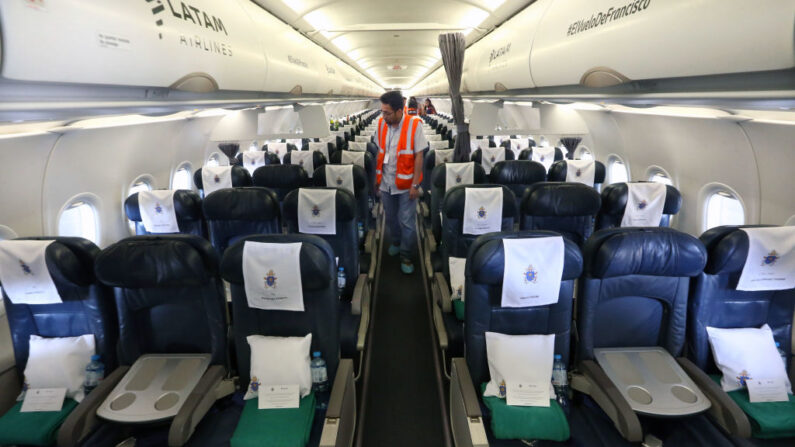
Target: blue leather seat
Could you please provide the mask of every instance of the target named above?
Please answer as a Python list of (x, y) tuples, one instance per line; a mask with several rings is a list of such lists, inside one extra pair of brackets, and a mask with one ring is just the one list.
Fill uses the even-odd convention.
[(423, 179), (421, 183), (424, 193), (421, 199), (428, 208), (427, 216), (423, 216), (426, 223), (430, 224), (431, 215), (430, 211), (431, 207), (432, 183), (432, 173), (436, 165), (436, 157), (437, 155), (435, 150), (429, 150), (425, 155), (423, 162)]
[[(353, 172), (354, 194), (356, 202), (356, 211), (357, 221), (362, 223), (365, 229), (370, 229), (374, 227), (372, 215), (369, 211), (369, 200), (372, 189), (368, 187), (368, 176), (365, 170), (359, 166), (353, 164)], [(316, 187), (326, 187), (327, 181), (325, 168), (318, 168), (313, 175), (312, 182)], [(369, 158), (369, 153), (365, 155)]]
[[(760, 291), (744, 291), (735, 289), (748, 255), (749, 243), (748, 235), (741, 229), (759, 227), (760, 225), (743, 226), (723, 226), (710, 229), (700, 237), (706, 247), (708, 257), (705, 269), (695, 280), (692, 288), (688, 312), (688, 356), (695, 366), (708, 374), (720, 374), (714, 362), (706, 327), (729, 328), (757, 328), (765, 324), (769, 325), (776, 341), (787, 355), (787, 365), (791, 366), (792, 354), (792, 324), (795, 311), (795, 289)], [(736, 436), (750, 437), (750, 425), (725, 427)], [(759, 440), (760, 445), (766, 442), (775, 442)], [(792, 437), (787, 442), (792, 443)]]
[[(557, 161), (551, 166), (547, 175), (548, 181), (565, 182), (567, 175), (567, 164), (565, 160), (561, 161)], [(605, 180), (605, 168), (603, 163), (595, 160), (594, 187), (598, 188)]]
[[(202, 201), (197, 193), (187, 190), (176, 190), (173, 197), (176, 216), (179, 229), (181, 234), (189, 234), (197, 236), (204, 237), (205, 233), (202, 211)], [(144, 227), (139, 208), (138, 193), (134, 193), (125, 200), (124, 206), (127, 219), (135, 223), (135, 230), (137, 235), (145, 235), (149, 234)]]
[[(264, 159), (265, 165), (276, 165), (281, 164), (281, 161), (276, 153), (266, 153)], [(242, 166), (243, 164), (243, 156), (242, 152), (237, 154), (235, 158), (238, 164)], [(263, 152), (265, 146), (263, 146)]]
[[(178, 354), (201, 353), (210, 355), (210, 365), (175, 417), (171, 420), (168, 437), (169, 445), (182, 445), (188, 441), (196, 426), (215, 400), (215, 389), (226, 374), (228, 362), (226, 313), (223, 288), (218, 269), (218, 255), (207, 240), (189, 235), (170, 235), (166, 236), (137, 236), (124, 239), (104, 249), (96, 258), (95, 269), (98, 280), (112, 289), (119, 320), (118, 362), (121, 366), (115, 370), (84, 400), (67, 421), (85, 424), (87, 420), (93, 420), (96, 409), (112, 391), (139, 357), (146, 354)], [(112, 432), (121, 439), (154, 430), (163, 425), (161, 421), (153, 424), (135, 424), (109, 423)]]
[[(555, 334), (555, 354), (560, 354), (564, 363), (569, 364), (574, 283), (582, 272), (582, 256), (578, 247), (570, 241), (565, 240), (563, 274), (557, 303), (543, 306), (520, 308), (504, 308), (500, 306), (504, 267), (504, 248), (502, 240), (558, 236), (557, 233), (546, 231), (521, 231), (515, 232), (493, 233), (481, 236), (473, 242), (467, 258), (466, 287), (465, 358), (453, 358), (452, 377), (450, 384), (451, 420), (452, 430), (456, 439), (462, 438), (457, 445), (472, 445), (465, 442), (472, 426), (482, 426), (488, 437), (489, 445), (495, 447), (520, 447), (528, 444), (519, 440), (505, 440), (495, 439), (489, 427), (490, 414), (481, 397), (480, 385), (490, 380), (489, 368), (485, 337), (486, 331), (512, 335)], [(536, 441), (533, 445), (568, 445), (573, 446), (614, 445), (626, 445), (604, 415), (583, 405), (575, 405), (576, 400), (572, 405), (569, 421), (571, 429), (571, 439), (563, 444), (549, 441)]]
[[(532, 160), (533, 147), (535, 147), (535, 143), (531, 138), (529, 141), (531, 147), (522, 150), (519, 155), (519, 160)], [(563, 152), (557, 147), (555, 149), (554, 161), (559, 161), (564, 160)]]
[[(346, 277), (346, 284), (340, 297), (341, 321), (340, 327), (342, 354), (344, 358), (354, 358), (358, 352), (357, 345), (363, 347), (363, 339), (361, 344), (358, 339), (361, 317), (361, 300), (369, 300), (369, 282), (367, 274), (369, 263), (366, 267), (360, 262), (355, 197), (347, 191), (342, 189), (322, 187), (306, 188), (307, 189), (336, 190), (336, 233), (332, 235), (314, 235), (323, 239), (330, 245), (339, 267), (343, 267)], [(288, 233), (299, 234), (298, 216), (299, 210), (299, 189), (288, 194), (285, 199), (284, 206), (284, 219)]]
[[(321, 152), (315, 151), (312, 156), (313, 169), (317, 169), (325, 165), (327, 162), (326, 158)], [(287, 165), (291, 164), (291, 155), (292, 151), (287, 153), (284, 157), (284, 164)]]
[(268, 188), (259, 187), (244, 187), (218, 190), (208, 195), (203, 202), (204, 215), (207, 222), (210, 242), (221, 256), (227, 247), (241, 237), (253, 234), (263, 234), (278, 233), (282, 232), (280, 206), (277, 194)]
[[(482, 165), (482, 150), (479, 148), (471, 152), (470, 160), (478, 164)], [(514, 160), (514, 154), (511, 150), (507, 149), (505, 151), (505, 160), (509, 161)], [(496, 144), (490, 139), (490, 147), (497, 147)], [(495, 144), (494, 146), (491, 144)]]
[(311, 185), (311, 180), (304, 169), (301, 166), (285, 164), (286, 165), (275, 165), (263, 166), (254, 171), (253, 182), (254, 186), (267, 188), (276, 193), (279, 203), (283, 206), (284, 197), (290, 192), (299, 188)]
[(444, 216), (439, 258), (441, 270), (435, 272), (432, 283), (433, 293), (437, 298), (435, 305), (440, 308), (448, 341), (448, 347), (441, 346), (452, 357), (463, 355), (463, 347), (464, 341), (462, 324), (453, 312), (450, 300), (450, 286), (449, 261), (450, 257), (466, 258), (471, 245), (478, 237), (477, 235), (465, 234), (463, 230), (466, 195), (466, 188), (488, 188), (501, 187), (503, 194), (502, 225), (500, 231), (512, 231), (518, 214), (515, 197), (509, 188), (505, 186), (489, 184), (463, 185), (454, 187), (446, 193), (443, 205), (443, 211)]
[[(622, 221), (628, 198), (628, 188), (627, 183), (615, 183), (605, 186), (601, 193), (601, 201), (602, 205), (596, 218), (596, 222), (595, 226), (596, 230), (608, 228), (620, 227)], [(682, 202), (682, 198), (680, 193), (674, 186), (666, 185), (666, 196), (665, 203), (663, 207), (663, 214), (659, 226), (664, 227), (670, 227), (670, 220), (672, 216), (678, 213), (681, 208)]]
[(517, 200), (521, 200), (526, 190), (529, 186), (540, 182), (544, 182), (546, 178), (546, 171), (543, 165), (536, 162), (524, 160), (499, 161), (492, 168), (489, 178), (491, 183), (504, 185), (510, 188), (513, 192)]
[[(3, 290), (2, 294), (14, 352), (15, 366), (19, 377), (23, 378), (28, 359), (30, 335), (44, 337), (75, 337), (92, 333), (94, 337), (96, 352), (109, 370), (117, 366), (116, 345), (118, 334), (118, 324), (116, 310), (110, 298), (111, 291), (96, 280), (94, 272), (94, 261), (100, 250), (96, 245), (86, 239), (75, 237), (28, 237), (15, 240), (53, 240), (44, 253), (48, 272), (63, 303), (55, 304), (14, 304)], [(84, 433), (80, 432), (74, 436), (79, 440)], [(41, 427), (48, 430), (53, 427)], [(3, 437), (7, 439), (8, 432)]]
[[(436, 241), (441, 241), (441, 222), (440, 213), (442, 210), (442, 204), (445, 196), (446, 186), (446, 167), (442, 164), (433, 168), (431, 176), (431, 207), (430, 209), (432, 234)], [(487, 182), (487, 177), (481, 165), (475, 162), (474, 167), (473, 184), (481, 184)]]
[(544, 182), (530, 185), (521, 199), (520, 210), (521, 219), (520, 226), (521, 230), (549, 230), (558, 232), (581, 247), (593, 231), (593, 221), (600, 208), (601, 199), (599, 193), (591, 187), (578, 183), (556, 182)]
[[(251, 176), (245, 168), (239, 165), (233, 165), (231, 171), (232, 187), (244, 187), (252, 185), (252, 181)], [(193, 176), (194, 183), (199, 190), (203, 191), (202, 168), (198, 168)]]
[[(604, 410), (624, 437), (631, 441), (641, 441), (646, 433), (651, 433), (669, 444), (669, 439), (677, 439), (676, 445), (729, 445), (729, 441), (702, 415), (664, 419), (639, 416), (631, 408), (601, 367), (595, 360), (594, 349), (617, 347), (661, 347), (675, 358), (680, 357), (684, 349), (688, 297), (691, 278), (700, 274), (706, 262), (706, 252), (702, 242), (689, 235), (669, 228), (645, 227), (607, 229), (595, 232), (583, 247), (584, 272), (578, 283), (579, 288), (576, 320), (578, 336), (577, 357), (579, 369), (589, 386), (575, 389), (591, 395)], [(682, 357), (676, 360), (686, 369)], [(688, 372), (691, 379), (699, 380)]]
[[(355, 423), (356, 401), (352, 360), (340, 358), (339, 316), (341, 303), (337, 297), (335, 255), (331, 246), (325, 241), (313, 235), (289, 234), (247, 236), (230, 247), (222, 258), (221, 269), (223, 278), (229, 282), (231, 288), (234, 325), (233, 334), (237, 355), (237, 365), (240, 383), (246, 384), (250, 383), (250, 350), (246, 337), (253, 335), (288, 337), (301, 337), (312, 333), (311, 352), (320, 351), (326, 365), (330, 388), (327, 395), (316, 395), (317, 400), (329, 402), (325, 417), (315, 417), (308, 446), (317, 446), (326, 427), (338, 428), (336, 436), (331, 438), (335, 445), (351, 445)], [(305, 308), (303, 312), (266, 310), (248, 307), (243, 276), (243, 248), (247, 241), (267, 243), (302, 243), (300, 255), (300, 275)], [(202, 428), (202, 433), (211, 433), (218, 430), (218, 424), (211, 424), (209, 420)], [(226, 439), (231, 438), (233, 430), (227, 433)]]

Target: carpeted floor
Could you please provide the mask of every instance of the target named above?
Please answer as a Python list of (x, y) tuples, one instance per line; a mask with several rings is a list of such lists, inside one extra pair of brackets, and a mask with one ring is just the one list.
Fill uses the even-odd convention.
[(407, 276), (400, 273), (398, 257), (389, 257), (383, 249), (380, 277), (375, 297), (377, 303), (373, 320), (372, 347), (366, 398), (361, 445), (365, 447), (436, 447), (443, 446), (443, 424), (433, 359), (435, 354), (429, 325), (421, 271), (418, 264), (413, 275)]

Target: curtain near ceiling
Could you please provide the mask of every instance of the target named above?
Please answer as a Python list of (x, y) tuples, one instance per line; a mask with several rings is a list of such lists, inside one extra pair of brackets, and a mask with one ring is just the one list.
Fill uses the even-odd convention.
[(470, 143), (469, 124), (465, 122), (463, 101), (460, 91), (466, 43), (464, 33), (443, 33), (439, 37), (439, 45), (443, 63), (448, 79), (452, 111), (457, 131), (454, 152), (454, 161), (459, 162), (470, 161)]

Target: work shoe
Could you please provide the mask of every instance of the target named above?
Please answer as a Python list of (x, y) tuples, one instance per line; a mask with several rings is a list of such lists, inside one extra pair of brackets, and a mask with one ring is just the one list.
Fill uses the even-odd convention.
[(388, 255), (391, 256), (396, 256), (400, 251), (400, 246), (398, 245), (390, 244), (389, 248), (388, 249)]
[(401, 271), (405, 274), (412, 274), (414, 271), (414, 266), (412, 262), (410, 260), (406, 259), (402, 259), (401, 264)]

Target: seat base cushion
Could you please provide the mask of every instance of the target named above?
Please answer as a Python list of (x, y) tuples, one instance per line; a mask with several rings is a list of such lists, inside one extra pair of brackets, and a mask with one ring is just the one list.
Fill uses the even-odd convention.
[(465, 301), (458, 299), (454, 299), (456, 300), (452, 300), (453, 309), (456, 317), (461, 322), (465, 321)]
[[(562, 409), (555, 400), (550, 400), (550, 407), (529, 407), (509, 406), (504, 399), (492, 396), (483, 398), (484, 404), (489, 408), (491, 421), (490, 426), (492, 432), (497, 439), (549, 440), (561, 442), (570, 438), (570, 431), (567, 419)], [(485, 391), (486, 385), (485, 383), (481, 385), (481, 395)]]
[(301, 399), (297, 409), (258, 410), (258, 402), (255, 398), (247, 401), (230, 443), (230, 447), (304, 447), (309, 440), (315, 414), (315, 395), (312, 393)]
[(0, 445), (24, 445), (45, 446), (54, 445), (58, 430), (65, 419), (78, 404), (72, 399), (66, 399), (60, 412), (32, 412), (20, 413), (22, 402), (17, 403), (5, 414), (0, 419)]
[[(795, 396), (789, 395), (789, 402), (773, 402), (751, 403), (747, 389), (742, 389), (727, 393), (748, 417), (752, 428), (752, 436), (761, 439), (770, 439), (790, 437), (795, 437)], [(710, 375), (716, 383), (720, 384), (720, 375)]]

